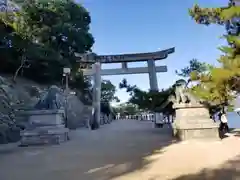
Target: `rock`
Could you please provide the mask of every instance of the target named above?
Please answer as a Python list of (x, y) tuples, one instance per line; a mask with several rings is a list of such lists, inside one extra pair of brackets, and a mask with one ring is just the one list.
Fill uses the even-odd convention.
[(21, 129), (20, 128), (16, 126), (11, 126), (13, 127), (8, 128), (7, 132), (6, 130), (7, 138), (8, 142), (12, 143), (15, 142), (19, 141), (21, 138), (20, 133)]
[(6, 78), (5, 78), (1, 76), (0, 77), (0, 84), (7, 84), (7, 82)]
[[(26, 106), (32, 102), (32, 99), (30, 95), (23, 86), (15, 84), (13, 84), (11, 80), (8, 79), (1, 76), (0, 77), (0, 143), (17, 142), (20, 138), (20, 130), (24, 128), (24, 126), (22, 122), (17, 122), (18, 118), (19, 117), (16, 117), (18, 106)], [(25, 121), (25, 125), (26, 124), (27, 118), (26, 116), (23, 121)]]
[(44, 92), (38, 87), (36, 86), (25, 86), (25, 88), (31, 97), (36, 97), (40, 98), (42, 93)]
[(83, 104), (79, 99), (77, 96), (69, 94), (67, 97), (66, 107), (67, 125), (70, 129), (75, 129), (77, 128), (86, 126), (86, 124), (83, 109), (84, 109), (84, 105)]
[(3, 84), (1, 84), (0, 87), (0, 93), (6, 96), (6, 97), (10, 102), (11, 104), (16, 103), (20, 103), (20, 102), (17, 95), (15, 90), (7, 85)]
[(4, 123), (0, 123), (0, 144), (6, 144), (8, 142), (7, 137), (7, 132), (9, 128), (9, 126), (8, 125)]
[[(9, 119), (8, 121), (3, 122), (5, 121), (1, 121), (0, 126), (0, 144), (3, 144), (11, 142), (16, 142), (20, 140), (20, 130), (22, 130), (13, 123), (10, 123)], [(2, 120), (2, 118), (0, 119)]]

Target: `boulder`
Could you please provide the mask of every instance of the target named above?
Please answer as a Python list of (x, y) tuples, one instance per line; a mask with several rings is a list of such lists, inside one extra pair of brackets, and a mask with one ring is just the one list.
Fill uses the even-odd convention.
[(81, 102), (77, 96), (69, 94), (70, 95), (67, 95), (66, 107), (67, 125), (70, 129), (74, 129), (85, 126), (86, 121), (85, 123), (84, 111), (83, 113), (84, 106), (82, 102)]

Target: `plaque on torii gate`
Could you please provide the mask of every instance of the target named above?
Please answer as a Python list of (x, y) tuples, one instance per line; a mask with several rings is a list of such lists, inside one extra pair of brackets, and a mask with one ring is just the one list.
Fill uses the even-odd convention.
[[(152, 90), (158, 91), (158, 86), (156, 72), (167, 72), (167, 66), (155, 66), (155, 61), (165, 59), (171, 54), (175, 52), (175, 48), (171, 48), (165, 50), (153, 52), (143, 53), (125, 54), (113, 55), (98, 55), (94, 53), (88, 53), (83, 55), (75, 54), (75, 56), (79, 58), (78, 62), (92, 66), (87, 68), (82, 69), (83, 75), (88, 76), (94, 76), (93, 98), (94, 116), (94, 121), (98, 128), (100, 121), (100, 110), (101, 88), (101, 75), (111, 75), (130, 74), (134, 74), (149, 73), (150, 87), (151, 91)], [(122, 63), (122, 68), (112, 69), (101, 69), (101, 63)], [(133, 62), (140, 62), (143, 61), (148, 61), (148, 67), (142, 67), (128, 68), (126, 63)]]

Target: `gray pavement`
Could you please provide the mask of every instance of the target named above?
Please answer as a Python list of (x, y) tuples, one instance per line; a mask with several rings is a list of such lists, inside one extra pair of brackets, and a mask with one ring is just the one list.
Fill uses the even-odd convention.
[(85, 129), (81, 129), (71, 132), (71, 139), (69, 142), (56, 146), (20, 147), (16, 147), (16, 144), (6, 147), (0, 146), (0, 180), (86, 180), (108, 180), (123, 177), (129, 173), (143, 169), (148, 165), (149, 161), (145, 161), (144, 158), (156, 151), (174, 142), (171, 136), (171, 130), (167, 127), (160, 129), (154, 129), (152, 123), (147, 121), (125, 120), (119, 120), (103, 126), (99, 130), (91, 131)]

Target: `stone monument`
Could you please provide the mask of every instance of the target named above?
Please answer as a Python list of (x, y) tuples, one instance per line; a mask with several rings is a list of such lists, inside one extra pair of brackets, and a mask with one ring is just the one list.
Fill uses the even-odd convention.
[(65, 112), (64, 108), (65, 104), (64, 96), (62, 94), (61, 89), (55, 86), (51, 86), (47, 92), (47, 93), (43, 95), (35, 106), (33, 110), (26, 111), (29, 117), (29, 126), (25, 130), (21, 132), (21, 145), (24, 146), (39, 144), (59, 144), (68, 140), (69, 138), (69, 129), (65, 127)]
[(209, 139), (218, 139), (219, 137), (219, 132), (218, 130), (219, 124), (214, 122), (210, 117), (208, 109), (204, 106), (202, 102), (196, 98), (190, 93), (187, 90), (186, 86), (186, 82), (183, 80), (179, 80), (176, 84), (175, 94), (176, 98), (175, 99), (174, 106), (173, 106), (176, 112), (176, 116), (175, 120), (173, 124), (173, 134), (181, 140), (196, 139), (206, 138)]

